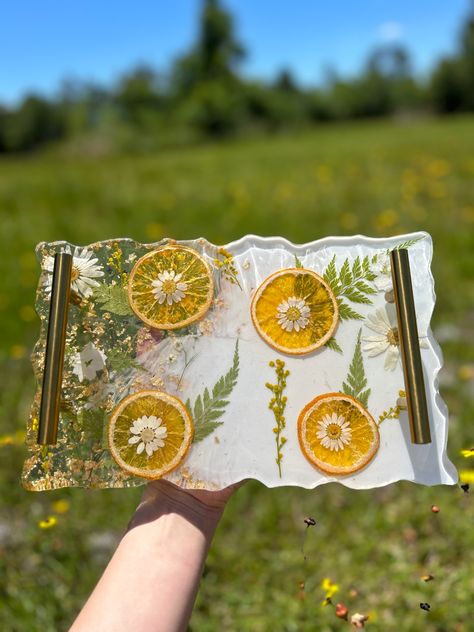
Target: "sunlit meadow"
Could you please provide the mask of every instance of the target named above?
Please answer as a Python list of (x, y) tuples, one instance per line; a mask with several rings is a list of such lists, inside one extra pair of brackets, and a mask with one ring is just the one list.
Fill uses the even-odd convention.
[[(442, 393), (450, 409), (450, 457), (461, 471), (463, 482), (474, 482), (473, 438), (474, 388), (473, 302), (474, 202), (474, 118), (459, 118), (405, 124), (388, 122), (328, 126), (303, 134), (199, 146), (152, 155), (80, 157), (64, 145), (39, 156), (0, 160), (0, 209), (3, 240), (0, 267), (1, 356), (0, 453), (2, 461), (0, 533), (0, 630), (15, 631), (67, 629), (107, 562), (139, 498), (140, 490), (61, 490), (34, 494), (21, 489), (19, 479), (24, 452), (23, 432), (34, 387), (28, 356), (39, 329), (34, 307), (38, 268), (33, 251), (37, 241), (65, 240), (82, 245), (110, 237), (131, 237), (148, 243), (170, 236), (178, 239), (203, 236), (220, 245), (248, 233), (284, 236), (299, 243), (330, 235), (384, 236), (426, 229), (434, 239), (433, 268), (438, 299), (432, 325), (444, 351), (446, 364), (441, 376)], [(352, 614), (368, 615), (367, 630), (467, 631), (472, 629), (473, 555), (474, 546), (472, 496), (458, 486), (423, 488), (405, 482), (372, 491), (352, 491), (333, 484), (313, 491), (287, 488), (271, 491), (252, 481), (243, 487), (232, 500), (214, 542), (191, 623), (192, 631), (325, 631), (351, 629), (350, 622), (336, 616), (335, 605), (341, 601)], [(304, 523), (309, 516), (316, 524)]]

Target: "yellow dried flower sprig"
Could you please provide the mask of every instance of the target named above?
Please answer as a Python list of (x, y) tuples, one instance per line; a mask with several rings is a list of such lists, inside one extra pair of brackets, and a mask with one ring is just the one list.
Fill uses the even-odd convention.
[(215, 265), (223, 274), (226, 279), (233, 284), (238, 285), (241, 290), (243, 290), (238, 279), (238, 273), (235, 267), (234, 263), (234, 259), (232, 253), (221, 247), (217, 250), (218, 257), (213, 260)]
[(378, 425), (380, 425), (384, 420), (389, 419), (398, 419), (401, 412), (406, 409), (406, 392), (403, 390), (399, 390), (399, 398), (395, 406), (383, 411), (379, 418)]
[(272, 429), (275, 435), (277, 450), (276, 464), (277, 463), (280, 479), (282, 475), (281, 468), (281, 463), (283, 456), (281, 451), (287, 439), (281, 434), (286, 425), (284, 413), (286, 407), (287, 397), (282, 395), (287, 383), (286, 379), (290, 373), (289, 370), (285, 370), (285, 363), (281, 360), (277, 358), (276, 362), (270, 360), (269, 366), (275, 369), (277, 380), (277, 384), (272, 384), (268, 382), (264, 385), (274, 394), (269, 403), (269, 408), (273, 411), (277, 425)]
[(116, 270), (120, 277), (122, 284), (125, 285), (128, 283), (128, 274), (123, 271), (122, 262), (122, 251), (117, 242), (114, 242), (113, 251), (107, 260), (107, 265)]

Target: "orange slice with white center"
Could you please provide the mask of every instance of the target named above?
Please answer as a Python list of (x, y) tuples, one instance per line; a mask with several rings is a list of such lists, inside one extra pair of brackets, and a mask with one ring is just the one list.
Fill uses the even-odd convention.
[(194, 432), (192, 419), (185, 405), (177, 398), (161, 391), (148, 390), (136, 393), (124, 398), (113, 411), (110, 419), (108, 431), (109, 447), (112, 455), (119, 466), (130, 474), (151, 479), (156, 479), (173, 470), (183, 461), (190, 447)]
[(130, 275), (128, 286), (128, 294), (130, 306), (139, 318), (153, 328), (170, 330), (184, 327), (203, 317), (211, 305), (214, 289), (212, 271), (206, 260), (193, 249), (177, 244), (168, 245), (146, 254), (137, 261)]
[(319, 469), (329, 474), (342, 475), (352, 474), (366, 466), (374, 457), (379, 447), (379, 435), (378, 428), (373, 418), (357, 399), (341, 393), (327, 393), (317, 397), (307, 404), (301, 412), (298, 419), (298, 436), (301, 448), (306, 458)]
[(254, 325), (258, 333), (270, 346), (284, 353), (298, 355), (310, 353), (322, 346), (330, 339), (336, 328), (338, 320), (338, 304), (333, 292), (324, 279), (311, 270), (299, 268), (289, 268), (278, 271), (267, 277), (255, 292), (251, 305), (251, 314)]

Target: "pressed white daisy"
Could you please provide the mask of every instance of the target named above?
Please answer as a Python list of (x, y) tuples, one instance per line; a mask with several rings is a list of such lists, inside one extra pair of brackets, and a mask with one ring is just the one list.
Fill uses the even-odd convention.
[(385, 252), (378, 255), (376, 261), (372, 267), (373, 272), (377, 275), (373, 282), (379, 291), (385, 290), (392, 285), (392, 279), (390, 258), (388, 254)]
[(280, 327), (285, 331), (290, 332), (294, 330), (297, 332), (306, 327), (309, 324), (310, 308), (303, 299), (293, 296), (281, 302), (277, 309), (277, 317)]
[[(92, 295), (94, 287), (98, 287), (99, 283), (94, 279), (105, 276), (101, 265), (97, 265), (98, 261), (93, 252), (84, 248), (75, 248), (73, 254), (70, 247), (66, 246), (63, 251), (73, 255), (71, 279), (71, 289), (86, 298)], [(44, 267), (49, 273), (44, 288), (47, 293), (50, 293), (52, 288), (52, 275), (54, 268), (54, 257), (49, 255), (44, 259)]]
[(97, 372), (101, 371), (105, 366), (106, 355), (103, 351), (99, 349), (90, 341), (84, 348), (73, 357), (73, 365), (72, 372), (78, 377), (81, 382), (85, 379), (90, 380), (95, 379)]
[(172, 305), (175, 302), (180, 302), (184, 297), (189, 285), (185, 282), (181, 281), (182, 273), (177, 273), (173, 270), (166, 270), (158, 274), (158, 278), (152, 281), (152, 285), (154, 288), (153, 292), (159, 303), (162, 304), (166, 301), (168, 305)]
[(134, 420), (130, 428), (130, 432), (131, 436), (128, 441), (129, 444), (137, 444), (137, 454), (141, 454), (145, 450), (149, 457), (159, 448), (164, 447), (164, 440), (167, 436), (167, 428), (163, 424), (161, 417), (157, 418), (155, 415), (147, 416), (146, 415)]
[[(376, 310), (375, 314), (368, 314), (366, 326), (378, 335), (372, 336), (366, 336), (360, 339), (365, 343), (362, 350), (367, 351), (369, 356), (376, 356), (382, 353), (386, 353), (384, 365), (384, 370), (393, 370), (396, 368), (400, 355), (398, 327), (394, 310), (381, 308)], [(420, 346), (425, 348), (428, 346), (424, 336), (419, 339)]]
[(343, 450), (345, 446), (350, 443), (352, 437), (352, 433), (349, 422), (342, 416), (332, 412), (332, 415), (326, 414), (318, 424), (319, 429), (316, 436), (320, 439), (321, 444), (332, 451), (336, 451)]

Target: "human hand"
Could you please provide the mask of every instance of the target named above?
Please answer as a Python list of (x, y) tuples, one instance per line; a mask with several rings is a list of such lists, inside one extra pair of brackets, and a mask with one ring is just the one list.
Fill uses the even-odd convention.
[(221, 516), (228, 501), (234, 492), (247, 481), (243, 481), (217, 491), (212, 491), (200, 489), (184, 489), (164, 479), (149, 482), (144, 491), (139, 505), (128, 526), (128, 530), (143, 523), (151, 521), (166, 513), (177, 513), (200, 528), (208, 528), (216, 525)]

